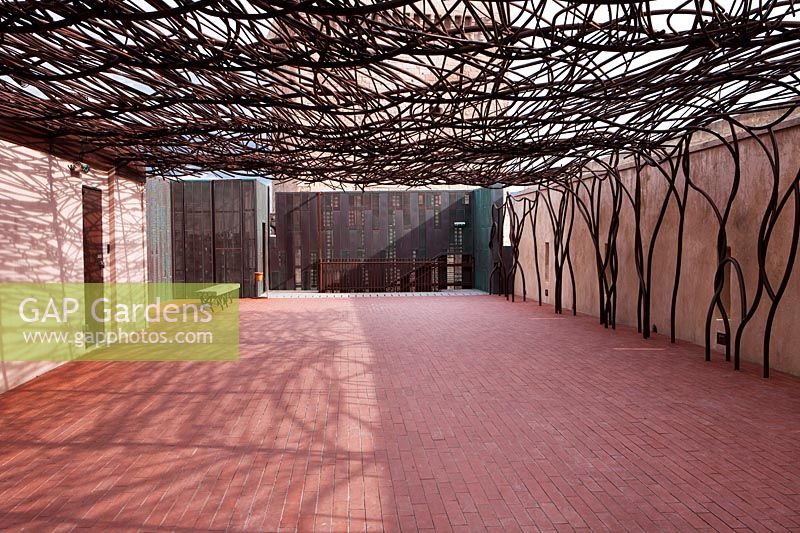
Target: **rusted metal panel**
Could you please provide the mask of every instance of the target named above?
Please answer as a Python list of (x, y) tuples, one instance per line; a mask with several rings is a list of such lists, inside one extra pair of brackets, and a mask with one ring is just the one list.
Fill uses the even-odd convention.
[(213, 232), (213, 213), (214, 207), (212, 193), (212, 185), (208, 182), (185, 184), (184, 193), (185, 227), (186, 231), (185, 244), (187, 282), (214, 282)]
[[(472, 249), (470, 219), (466, 214), (469, 191), (440, 192), (394, 191), (377, 192), (276, 193), (276, 237), (274, 241), (271, 289), (316, 289), (320, 280), (320, 261), (375, 260), (428, 260), (443, 255), (469, 255), (465, 249)], [(358, 280), (379, 283), (375, 276), (392, 278), (388, 270), (372, 266), (358, 270), (340, 270), (338, 275), (350, 277), (353, 284)], [(421, 273), (431, 284), (439, 274)], [(287, 261), (287, 269), (281, 266), (281, 260)]]
[(242, 297), (256, 297), (263, 289), (265, 285), (255, 283), (255, 272), (266, 264), (263, 241), (268, 211), (268, 191), (265, 185), (255, 180), (210, 180), (175, 182), (171, 184), (172, 212), (171, 220), (172, 232), (173, 277), (175, 282), (240, 283)]
[(242, 227), (241, 184), (224, 181), (214, 182), (214, 243), (215, 279), (227, 280), (236, 279), (241, 280), (242, 264), (241, 236)]
[(173, 280), (177, 283), (182, 283), (186, 281), (185, 261), (186, 263), (184, 242), (185, 236), (185, 232), (183, 192), (183, 188), (182, 183), (172, 183), (170, 188), (171, 190), (171, 235), (172, 233), (171, 245), (173, 257)]

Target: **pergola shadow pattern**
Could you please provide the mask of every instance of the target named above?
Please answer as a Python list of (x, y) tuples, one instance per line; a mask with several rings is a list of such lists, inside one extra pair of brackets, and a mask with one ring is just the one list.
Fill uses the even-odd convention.
[[(511, 305), (497, 297), (468, 298), (399, 298), (242, 301), (242, 360), (222, 363), (71, 363), (0, 397), (0, 527), (40, 529), (82, 527), (186, 531), (192, 529), (362, 531), (366, 530), (540, 530), (568, 529), (685, 531), (695, 529), (774, 531), (800, 529), (800, 472), (796, 440), (800, 427), (800, 380), (779, 374), (767, 382), (748, 369), (740, 373), (722, 372), (723, 362), (704, 363), (697, 348), (658, 336), (646, 342), (626, 327), (611, 333), (599, 330), (592, 318), (555, 316), (532, 303)], [(486, 331), (515, 331), (494, 337)]]
[[(30, 2), (0, 1), (0, 136), (43, 138), (47, 149), (65, 141), (79, 161), (96, 151), (117, 154), (115, 163), (176, 177), (212, 171), (315, 182), (420, 186), (447, 184), (532, 184), (539, 188), (515, 210), (509, 201), (504, 210), (515, 229), (514, 265), (497, 265), (505, 293), (518, 270), (519, 240), (527, 224), (536, 234), (536, 213), (547, 211), (554, 239), (555, 308), (561, 313), (566, 276), (573, 277), (571, 238), (573, 226), (585, 223), (594, 244), (599, 316), (604, 326), (616, 326), (621, 213), (634, 212), (635, 274), (639, 280), (637, 323), (644, 337), (650, 335), (655, 250), (675, 243), (675, 272), (670, 308), (670, 336), (677, 339), (676, 324), (687, 204), (706, 204), (717, 236), (710, 301), (706, 301), (705, 345), (710, 358), (712, 319), (721, 317), (727, 340), (726, 356), (738, 369), (744, 337), (758, 331), (765, 377), (769, 374), (772, 327), (792, 280), (800, 241), (800, 167), (777, 143), (776, 132), (797, 117), (800, 56), (800, 6), (793, 1), (615, 2), (408, 0), (333, 2), (264, 2), (255, 0)], [(732, 215), (752, 183), (769, 198), (746, 214), (759, 232), (734, 253), (727, 244)], [(716, 143), (724, 147), (726, 175), (708, 185), (690, 159), (694, 146)], [(744, 170), (741, 145), (754, 142), (769, 168), (761, 182)], [(723, 302), (733, 289), (740, 303), (737, 310)], [(656, 222), (647, 228), (647, 204), (657, 209)], [(662, 223), (677, 210), (677, 229)], [(725, 271), (734, 271), (734, 289), (725, 283)], [(747, 262), (757, 263), (757, 273), (747, 273)]]

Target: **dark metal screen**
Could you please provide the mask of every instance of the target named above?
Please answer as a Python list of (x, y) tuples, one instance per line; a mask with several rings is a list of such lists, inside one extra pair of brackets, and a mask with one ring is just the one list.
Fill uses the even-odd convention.
[(172, 205), (172, 240), (174, 275), (174, 282), (240, 283), (242, 297), (253, 297), (263, 293), (266, 282), (255, 283), (255, 271), (264, 271), (263, 232), (265, 227), (268, 197), (266, 185), (256, 180), (211, 180), (213, 181), (174, 182), (171, 187)]
[[(275, 193), (275, 237), (270, 269), (271, 288), (283, 290), (301, 289), (318, 290), (322, 281), (319, 270), (319, 262), (348, 261), (377, 265), (383, 262), (397, 262), (398, 268), (404, 261), (422, 263), (448, 254), (473, 256), (472, 211), (470, 207), (473, 191), (387, 191), (373, 192)], [(379, 266), (364, 267), (369, 270)]]

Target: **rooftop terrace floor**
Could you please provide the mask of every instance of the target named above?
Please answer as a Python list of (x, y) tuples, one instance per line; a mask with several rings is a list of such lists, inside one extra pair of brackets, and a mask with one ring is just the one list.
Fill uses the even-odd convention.
[(743, 528), (765, 531), (800, 529), (800, 379), (779, 375), (764, 381), (755, 370), (736, 373), (723, 362), (704, 363), (701, 348), (685, 344), (671, 345), (661, 336), (647, 342), (628, 329), (608, 332), (589, 317), (554, 316), (550, 307), (508, 302), (496, 296), (466, 297), (348, 298), (244, 300), (241, 304), (241, 361), (233, 362), (68, 364), (0, 397), (0, 528), (152, 530), (226, 529), (240, 531), (484, 530), (725, 530)]

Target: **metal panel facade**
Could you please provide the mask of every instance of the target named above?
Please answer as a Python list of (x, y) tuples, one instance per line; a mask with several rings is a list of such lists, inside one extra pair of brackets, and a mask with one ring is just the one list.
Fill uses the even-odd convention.
[(235, 282), (241, 285), (240, 296), (245, 297), (254, 297), (264, 292), (266, 282), (256, 283), (254, 272), (263, 270), (264, 261), (263, 238), (267, 223), (268, 197), (267, 186), (256, 180), (226, 180), (172, 182), (171, 188), (172, 202), (173, 268), (175, 282), (192, 282), (215, 283)]
[(489, 291), (489, 279), (493, 266), (492, 254), (489, 245), (492, 223), (491, 207), (494, 203), (502, 201), (503, 191), (499, 188), (484, 188), (473, 191), (471, 208), (473, 223), (473, 239), (474, 273), (474, 287), (481, 290)]
[(213, 235), (213, 210), (212, 187), (211, 182), (198, 182), (184, 187), (184, 246), (186, 282), (214, 282)]
[(432, 259), (445, 254), (472, 254), (472, 228), (471, 191), (382, 191), (370, 192), (275, 193), (275, 225), (276, 237), (270, 255), (270, 288), (278, 290), (314, 290), (319, 288), (319, 261), (360, 259), (391, 260), (415, 259), (419, 260)]

